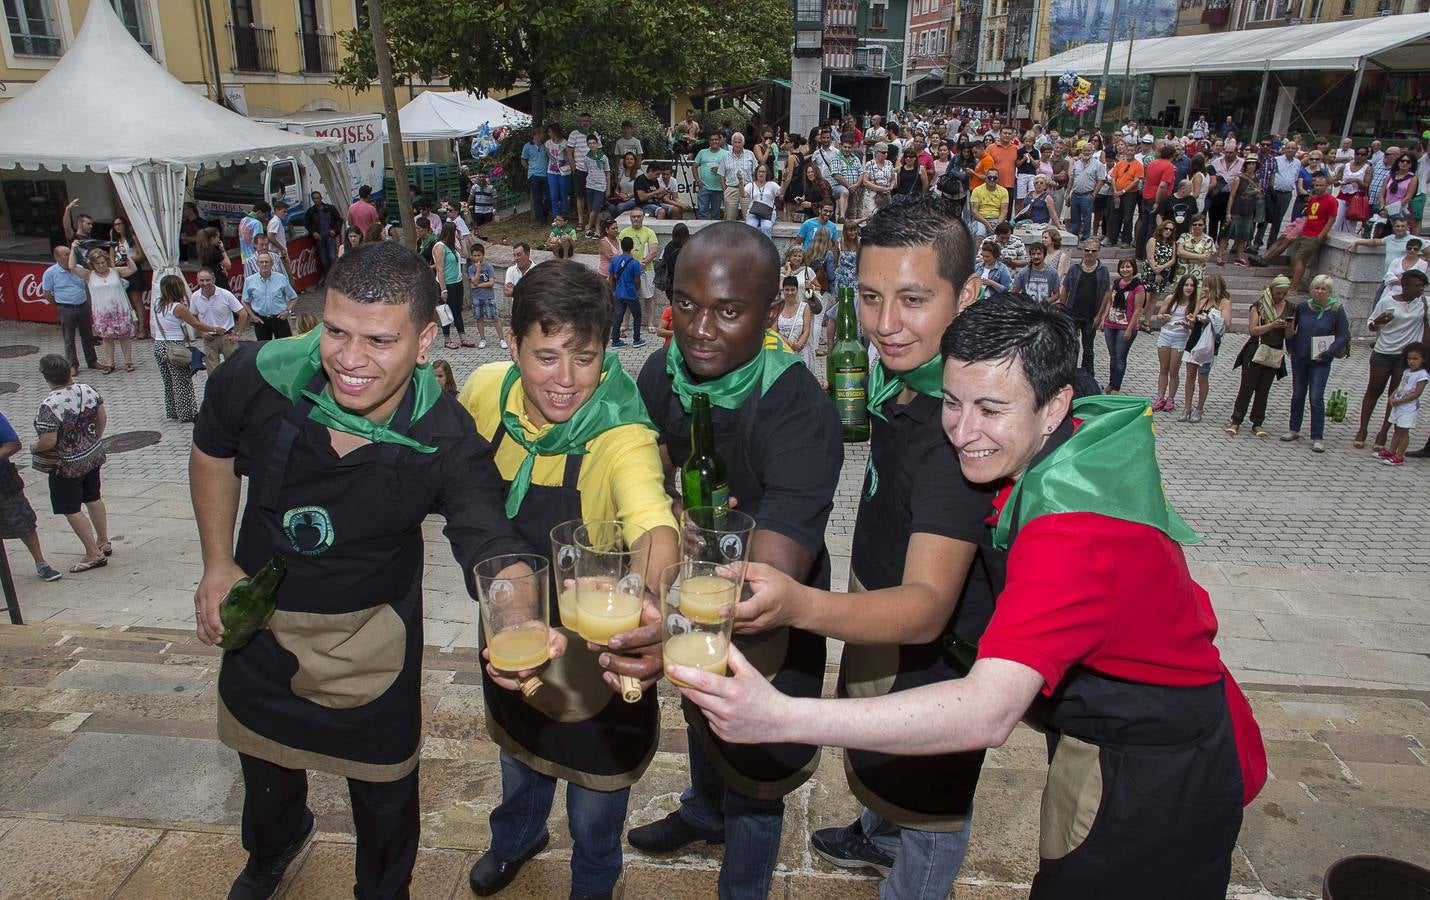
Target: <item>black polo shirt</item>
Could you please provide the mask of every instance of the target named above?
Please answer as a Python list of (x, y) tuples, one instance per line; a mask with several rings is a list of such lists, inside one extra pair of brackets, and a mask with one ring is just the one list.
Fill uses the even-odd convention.
[[(888, 420), (871, 416), (870, 454), (863, 484), (852, 546), (851, 569), (867, 591), (879, 590), (902, 584), (909, 537), (921, 532), (979, 545), (980, 553), (967, 577), (951, 626), (967, 640), (977, 640), (991, 617), (996, 588), (1001, 588), (1002, 553), (993, 549), (987, 520), (995, 490), (970, 483), (963, 478), (956, 454), (942, 429), (940, 398), (920, 395), (904, 406), (891, 401), (883, 407)], [(983, 556), (997, 554), (992, 578)]]

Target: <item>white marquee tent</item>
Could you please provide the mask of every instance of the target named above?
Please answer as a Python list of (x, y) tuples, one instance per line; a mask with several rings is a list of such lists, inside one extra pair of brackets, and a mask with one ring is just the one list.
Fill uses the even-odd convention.
[[(175, 273), (183, 202), (188, 176), (202, 166), (224, 166), (309, 153), (330, 196), (346, 198), (349, 181), (342, 141), (293, 134), (249, 120), (206, 99), (169, 74), (137, 44), (107, 2), (93, 2), (77, 38), (53, 69), (27, 91), (0, 106), (0, 169), (92, 171), (109, 174), (136, 236), (154, 271), (155, 284), (165, 274)], [(115, 94), (114, 84), (124, 84), (123, 94)]]
[(398, 111), (404, 141), (449, 140), (478, 134), (484, 125), (489, 125), (494, 131), (498, 126), (521, 127), (531, 124), (530, 116), (491, 98), (484, 98), (468, 92), (444, 92), (424, 91)]
[[(1262, 100), (1258, 105), (1257, 125), (1270, 74), (1299, 71), (1336, 71), (1357, 73), (1350, 109), (1354, 112), (1362, 76), (1368, 65), (1385, 71), (1412, 71), (1430, 69), (1430, 12), (1352, 20), (1163, 38), (1113, 42), (1110, 68), (1114, 75), (1129, 70), (1135, 75), (1190, 75), (1189, 96), (1197, 75), (1233, 72), (1262, 72)], [(1015, 78), (1058, 77), (1069, 70), (1091, 79), (1103, 70), (1108, 45), (1104, 42), (1087, 44), (1021, 67)], [(1347, 131), (1352, 116), (1346, 115)]]

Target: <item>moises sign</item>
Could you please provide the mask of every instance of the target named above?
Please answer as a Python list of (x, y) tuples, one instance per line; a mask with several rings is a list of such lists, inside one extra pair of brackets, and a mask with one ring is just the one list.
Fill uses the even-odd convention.
[[(44, 273), (49, 266), (44, 263), (0, 260), (0, 318), (22, 321), (57, 324), (58, 316), (54, 305), (43, 297), (41, 285)], [(302, 291), (317, 284), (320, 276), (316, 247), (312, 238), (304, 236), (293, 240), (288, 245), (288, 273), (295, 290)], [(243, 277), (243, 265), (238, 259), (230, 259), (229, 264), (230, 287), (234, 293), (241, 296)], [(195, 284), (196, 272), (185, 269), (184, 274), (191, 287)]]

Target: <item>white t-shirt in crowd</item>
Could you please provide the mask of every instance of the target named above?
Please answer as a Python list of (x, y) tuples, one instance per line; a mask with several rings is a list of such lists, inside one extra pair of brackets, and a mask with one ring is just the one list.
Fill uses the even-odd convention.
[[(516, 264), (513, 264), (507, 268), (504, 279), (504, 284), (514, 287), (518, 284), (524, 274)], [(527, 270), (529, 272), (531, 267), (530, 265)]]
[[(1421, 404), (1425, 397), (1423, 389), (1421, 396), (1410, 402), (1391, 407), (1390, 418), (1391, 424), (1403, 428), (1412, 428), (1416, 423)], [(1430, 381), (1430, 374), (1423, 368), (1419, 370), (1406, 370), (1403, 374), (1399, 385), (1392, 396), (1396, 399), (1405, 397), (1414, 392), (1417, 385)]]
[(1424, 295), (1406, 303), (1384, 295), (1370, 313), (1369, 319), (1374, 320), (1388, 310), (1394, 314), (1392, 320), (1378, 328), (1376, 341), (1373, 347), (1374, 352), (1391, 355), (1399, 355), (1405, 347), (1419, 339), (1425, 325), (1426, 308)]
[(242, 305), (235, 295), (226, 289), (215, 287), (213, 298), (207, 297), (199, 290), (193, 291), (189, 303), (191, 311), (198, 320), (206, 325), (228, 329), (235, 325), (235, 315), (242, 310)]

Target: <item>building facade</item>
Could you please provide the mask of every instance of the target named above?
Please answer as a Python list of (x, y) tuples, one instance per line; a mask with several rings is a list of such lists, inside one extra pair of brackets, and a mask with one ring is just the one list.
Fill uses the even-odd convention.
[(949, 68), (950, 54), (957, 36), (958, 23), (957, 19), (958, 5), (957, 0), (913, 0), (909, 9), (909, 21), (905, 44), (907, 49), (903, 83), (910, 102), (918, 103), (918, 96), (941, 88)]
[(910, 0), (824, 0), (824, 31), (823, 78), (825, 90), (850, 99), (850, 111), (859, 118), (866, 114), (886, 114), (889, 110), (902, 108), (907, 101), (904, 85)]
[[(382, 102), (379, 90), (356, 91), (331, 84), (342, 52), (336, 33), (365, 22), (366, 0), (2, 0), (4, 15), (0, 20), (0, 102), (22, 93), (54, 66), (81, 26), (91, 2), (110, 2), (133, 36), (169, 72), (194, 90), (250, 116), (320, 111), (381, 112)], [(117, 99), (123, 103), (123, 85), (115, 85)]]
[(1188, 35), (1378, 17), (1404, 13), (1415, 13), (1430, 10), (1430, 3), (1425, 0), (1179, 0), (1175, 34)]

